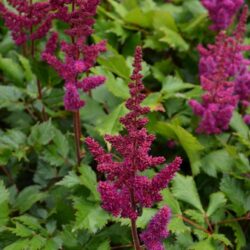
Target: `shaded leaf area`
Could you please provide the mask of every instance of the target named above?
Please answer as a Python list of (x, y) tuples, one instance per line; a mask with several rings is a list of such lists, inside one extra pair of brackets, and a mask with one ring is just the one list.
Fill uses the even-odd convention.
[[(137, 45), (141, 45), (144, 53), (142, 66), (145, 99), (142, 104), (150, 108), (147, 129), (156, 136), (150, 153), (155, 156), (163, 155), (169, 162), (178, 155), (182, 157), (183, 163), (179, 172), (168, 188), (162, 191), (162, 201), (150, 208), (145, 208), (137, 222), (139, 233), (144, 230), (150, 220), (160, 208), (167, 206), (171, 207), (172, 215), (168, 228), (171, 235), (163, 242), (167, 250), (244, 250), (250, 247), (249, 213), (250, 209), (250, 137), (249, 128), (241, 117), (242, 109), (236, 110), (231, 120), (229, 129), (221, 134), (206, 136), (196, 132), (199, 120), (193, 113), (188, 104), (190, 99), (200, 100), (203, 91), (200, 85), (197, 47), (200, 43), (205, 46), (214, 42), (215, 33), (208, 28), (211, 24), (207, 12), (202, 6), (199, 0), (175, 0), (171, 1), (157, 0), (109, 0), (101, 2), (97, 10), (95, 32), (87, 42), (107, 40), (107, 51), (98, 57), (96, 66), (91, 69), (89, 74), (103, 75), (107, 78), (105, 84), (87, 93), (80, 92), (81, 97), (87, 104), (80, 110), (81, 132), (81, 154), (84, 156), (79, 167), (77, 165), (72, 112), (65, 111), (63, 103), (64, 91), (64, 82), (54, 70), (41, 60), (41, 53), (49, 36), (35, 42), (35, 57), (31, 57), (30, 42), (23, 47), (16, 46), (13, 42), (11, 35), (0, 16), (0, 227), (0, 250), (92, 250), (133, 249), (129, 220), (113, 217), (102, 209), (102, 204), (98, 190), (98, 182), (106, 178), (96, 170), (96, 164), (84, 143), (84, 137), (93, 136), (108, 152), (114, 149), (102, 139), (105, 134), (116, 135), (124, 131), (119, 119), (128, 112), (125, 102), (128, 97), (134, 50)], [(57, 31), (62, 39), (67, 39), (64, 33), (65, 24), (57, 20), (53, 25), (53, 31)], [(154, 169), (147, 170), (142, 174), (151, 178), (164, 167), (158, 166)], [(43, 99), (38, 98), (37, 80), (41, 84)], [(43, 108), (47, 116), (46, 120), (42, 116)], [(63, 54), (56, 52), (58, 57), (63, 59)], [(82, 74), (78, 77), (82, 79), (87, 76)], [(6, 4), (12, 1), (2, 0)]]

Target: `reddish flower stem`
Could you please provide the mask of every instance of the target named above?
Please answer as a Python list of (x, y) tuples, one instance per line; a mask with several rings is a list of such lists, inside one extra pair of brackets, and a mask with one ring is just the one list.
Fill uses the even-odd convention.
[[(43, 97), (42, 92), (42, 88), (41, 83), (39, 79), (37, 79), (37, 85), (38, 95), (38, 99), (42, 102)], [(31, 48), (30, 55), (31, 53), (31, 58), (34, 59), (35, 53), (35, 42), (33, 39), (31, 42)], [(48, 118), (47, 119), (47, 114), (46, 114), (44, 105), (42, 103), (42, 108), (41, 115), (42, 121), (46, 121)], [(30, 30), (30, 34), (32, 34), (33, 30), (33, 26), (31, 26)], [(31, 0), (29, 1), (30, 7), (33, 3), (33, 0)], [(30, 16), (32, 16), (32, 13), (30, 13)]]
[[(139, 237), (138, 235), (136, 223), (136, 219), (131, 219), (131, 229), (133, 241), (134, 249), (137, 250), (141, 250)], [(132, 206), (134, 210), (136, 210), (136, 206), (135, 202), (134, 191), (133, 189), (130, 189), (130, 193)]]
[(79, 110), (73, 113), (74, 129), (75, 140), (76, 148), (77, 164), (79, 166), (80, 166), (81, 160), (81, 132), (80, 119), (80, 115)]

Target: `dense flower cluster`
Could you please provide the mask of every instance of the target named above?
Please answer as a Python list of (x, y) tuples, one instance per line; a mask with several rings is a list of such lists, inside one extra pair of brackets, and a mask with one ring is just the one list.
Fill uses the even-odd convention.
[(168, 237), (169, 233), (166, 229), (166, 225), (167, 225), (169, 221), (171, 216), (171, 212), (169, 208), (167, 207), (163, 207), (152, 219), (149, 224), (147, 228), (140, 236), (146, 247), (151, 250), (163, 250), (165, 249), (161, 242), (161, 241), (167, 237)]
[(34, 40), (39, 39), (45, 36), (51, 27), (52, 21), (54, 17), (52, 13), (50, 13), (50, 5), (48, 1), (42, 2), (38, 2), (32, 3), (32, 1), (28, 2), (28, 0), (8, 0), (8, 2), (11, 6), (15, 8), (16, 11), (13, 11), (8, 8), (0, 1), (0, 14), (3, 18), (5, 20), (5, 24), (11, 31), (13, 39), (18, 46), (24, 43), (29, 40)]
[(232, 114), (237, 105), (238, 101), (247, 106), (250, 98), (249, 71), (248, 69), (249, 61), (244, 58), (243, 52), (249, 49), (248, 46), (243, 46), (242, 43), (245, 31), (245, 25), (247, 14), (247, 7), (245, 7), (241, 16), (240, 22), (234, 35), (232, 36), (227, 36), (224, 32), (220, 32), (217, 36), (216, 41), (214, 45), (210, 45), (206, 48), (200, 45), (198, 48), (200, 55), (199, 71), (202, 88), (206, 91), (202, 98), (202, 105), (193, 99), (189, 103), (193, 109), (194, 113), (202, 118), (197, 132), (211, 134), (221, 133), (222, 131), (227, 129), (232, 116)]
[(235, 15), (243, 4), (244, 0), (201, 0), (202, 3), (204, 7), (208, 10), (210, 18), (212, 19), (213, 23), (213, 24), (210, 29), (217, 30), (225, 30), (232, 22), (232, 20)]
[[(42, 55), (43, 59), (49, 63), (59, 74), (64, 79), (66, 92), (64, 99), (65, 109), (72, 111), (76, 111), (84, 105), (84, 101), (80, 99), (79, 90), (88, 91), (102, 84), (105, 80), (105, 78), (101, 76), (86, 76), (84, 80), (79, 80), (83, 73), (88, 73), (90, 69), (95, 63), (99, 53), (106, 51), (106, 43), (103, 41), (97, 44), (87, 45), (87, 39), (93, 32), (92, 27), (94, 23), (93, 17), (96, 13), (96, 9), (99, 3), (99, 0), (86, 1), (82, 0), (77, 1), (73, 0), (50, 0), (50, 4), (56, 18), (69, 24), (70, 28), (64, 32), (71, 37), (71, 42), (62, 41), (60, 44), (61, 50), (65, 53), (64, 61), (57, 58), (54, 53), (56, 49), (57, 39), (57, 35), (53, 33)], [(68, 4), (71, 4), (72, 8), (72, 12), (69, 12)]]
[(155, 203), (162, 199), (160, 191), (166, 187), (179, 168), (182, 161), (179, 156), (170, 164), (166, 166), (157, 174), (151, 179), (138, 173), (152, 167), (165, 162), (164, 157), (154, 157), (148, 154), (152, 143), (155, 137), (147, 133), (147, 131), (144, 127), (148, 120), (143, 115), (149, 112), (149, 108), (140, 105), (145, 97), (141, 92), (144, 88), (142, 81), (141, 69), (142, 53), (141, 48), (137, 47), (135, 55), (134, 70), (131, 78), (132, 82), (129, 85), (131, 97), (126, 101), (126, 107), (131, 111), (119, 120), (126, 127), (127, 133), (123, 135), (118, 135), (112, 136), (108, 135), (104, 137), (116, 150), (123, 159), (119, 161), (114, 161), (111, 153), (106, 153), (98, 143), (91, 138), (86, 138), (86, 143), (98, 163), (97, 169), (106, 175), (107, 180), (99, 182), (98, 189), (101, 195), (103, 208), (115, 216), (120, 216), (126, 218), (135, 219), (139, 216), (139, 212), (137, 208), (150, 207)]

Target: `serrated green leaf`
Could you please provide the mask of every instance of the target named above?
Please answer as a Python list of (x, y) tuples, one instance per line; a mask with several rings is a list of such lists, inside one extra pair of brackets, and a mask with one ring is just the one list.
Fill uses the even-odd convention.
[(221, 150), (213, 151), (210, 152), (201, 160), (202, 164), (202, 168), (204, 171), (206, 173), (211, 176), (215, 177), (217, 176), (217, 172), (227, 173), (230, 172), (231, 168), (233, 167), (234, 163), (233, 159), (226, 150), (222, 149)]
[(242, 187), (241, 186), (240, 182), (228, 176), (224, 176), (220, 184), (220, 190), (225, 193), (225, 194), (227, 197), (232, 203), (232, 204), (231, 208), (240, 216), (246, 213), (248, 210), (246, 206), (246, 197)]
[(216, 250), (214, 246), (212, 244), (210, 240), (211, 239), (207, 239), (203, 241), (201, 241), (199, 242), (194, 244), (187, 249), (189, 250)]
[(17, 236), (21, 237), (23, 238), (28, 237), (33, 235), (34, 231), (25, 226), (20, 223), (16, 222), (15, 224), (15, 228), (10, 228), (9, 230), (14, 234)]
[(110, 249), (110, 244), (109, 240), (107, 240), (103, 242), (98, 246), (97, 250), (110, 250), (111, 248)]
[(21, 214), (22, 213), (30, 209), (36, 202), (41, 201), (46, 198), (47, 194), (43, 192), (40, 191), (40, 187), (35, 185), (31, 186), (29, 186), (22, 190), (19, 194), (15, 202), (15, 207), (20, 210)]
[(233, 116), (230, 122), (230, 126), (238, 132), (244, 139), (248, 139), (249, 130), (248, 127), (245, 122), (244, 122), (242, 117), (238, 112), (234, 111)]
[(70, 188), (77, 186), (75, 185), (79, 185), (81, 184), (81, 180), (80, 179), (76, 174), (75, 172), (71, 171), (62, 179), (62, 180), (56, 183), (56, 185), (59, 185), (64, 186)]
[(39, 235), (35, 235), (30, 241), (29, 243), (30, 249), (28, 250), (43, 250), (46, 243), (47, 239), (46, 239), (43, 237)]
[(28, 82), (32, 82), (30, 81), (35, 80), (35, 78), (32, 72), (31, 66), (29, 60), (23, 56), (19, 54), (17, 54), (19, 60), (24, 70), (24, 75), (27, 81)]
[(220, 208), (224, 206), (225, 206), (227, 200), (226, 199), (225, 195), (221, 192), (217, 192), (212, 194), (211, 194), (209, 198), (209, 203), (206, 214), (207, 214), (208, 218), (209, 217)]
[(165, 35), (158, 40), (160, 41), (168, 44), (171, 48), (180, 50), (181, 51), (187, 51), (189, 48), (189, 44), (184, 40), (180, 34), (166, 27), (160, 27), (159, 30)]
[(79, 178), (81, 182), (81, 184), (88, 188), (92, 194), (95, 200), (98, 201), (100, 200), (100, 197), (98, 192), (97, 191), (97, 181), (95, 172), (94, 172), (90, 166), (86, 165), (81, 165), (81, 167), (79, 169), (80, 174), (81, 174)]
[(26, 250), (27, 248), (28, 245), (29, 247), (29, 240), (25, 239), (23, 240), (19, 240), (15, 242), (14, 243), (7, 246), (2, 250)]
[(85, 229), (91, 233), (96, 233), (96, 232), (104, 227), (108, 221), (109, 217), (110, 217), (108, 213), (103, 210), (98, 204), (94, 203), (87, 202), (84, 200), (78, 198), (74, 198), (74, 207), (76, 210), (76, 220), (75, 225), (73, 230), (78, 230)]
[(221, 242), (225, 245), (227, 246), (231, 246), (231, 247), (233, 246), (229, 239), (223, 234), (217, 234), (215, 233), (210, 236), (210, 237), (215, 240)]
[(8, 206), (9, 200), (9, 191), (6, 189), (2, 180), (0, 180), (0, 227), (6, 225), (8, 221), (9, 209), (9, 204)]
[(234, 249), (238, 250), (242, 250), (246, 245), (246, 238), (245, 234), (242, 229), (238, 222), (229, 222), (231, 223), (227, 223), (226, 226), (228, 226), (232, 228), (234, 232), (235, 238), (236, 248)]
[(187, 217), (189, 217), (194, 221), (201, 225), (205, 225), (205, 221), (204, 214), (199, 211), (192, 209), (187, 209), (186, 211), (185, 209), (185, 214), (189, 216)]
[(196, 186), (196, 185), (192, 177), (190, 176), (185, 176), (178, 174), (177, 174), (175, 178), (173, 180), (173, 193), (176, 198), (185, 202), (186, 202), (191, 205), (198, 209), (200, 212), (204, 213), (204, 212), (200, 199)]
[(51, 120), (44, 122), (36, 125), (32, 127), (30, 137), (29, 135), (28, 141), (30, 145), (45, 145), (49, 143), (53, 138), (55, 134), (54, 133), (54, 127), (52, 124)]
[(118, 132), (122, 130), (123, 127), (119, 120), (121, 117), (127, 113), (127, 110), (124, 104), (122, 103), (107, 116), (102, 120), (102, 121), (96, 128), (101, 135), (105, 135), (108, 134), (113, 135), (118, 134)]

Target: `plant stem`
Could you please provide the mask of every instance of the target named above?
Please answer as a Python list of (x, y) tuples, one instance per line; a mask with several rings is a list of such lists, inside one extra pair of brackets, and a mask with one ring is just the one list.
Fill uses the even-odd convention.
[(200, 230), (201, 230), (206, 233), (209, 234), (211, 234), (208, 230), (198, 224), (187, 218), (182, 215), (176, 215), (177, 217), (182, 219), (184, 221)]
[[(137, 250), (141, 250), (140, 243), (138, 235), (136, 223), (136, 219), (131, 219), (131, 229), (133, 241), (134, 249)], [(136, 207), (134, 194), (134, 190), (132, 189), (130, 189), (130, 194), (132, 206), (135, 211), (136, 211)]]
[[(42, 92), (42, 88), (41, 83), (39, 79), (37, 79), (37, 85), (38, 95), (38, 99), (42, 102), (43, 97)], [(35, 53), (35, 42), (33, 39), (31, 42), (31, 48), (30, 55), (31, 53), (31, 57), (34, 61)], [(45, 111), (44, 105), (42, 103), (42, 110), (41, 115), (42, 121), (46, 121), (47, 119), (47, 115)], [(32, 34), (33, 30), (33, 26), (31, 26), (30, 31), (30, 35)], [(31, 0), (29, 1), (30, 7), (33, 3), (33, 0)], [(30, 18), (32, 15), (32, 13), (30, 13)]]
[(74, 127), (75, 140), (76, 148), (77, 164), (79, 166), (80, 166), (81, 160), (81, 132), (80, 119), (80, 115), (79, 110), (78, 110), (73, 113)]

